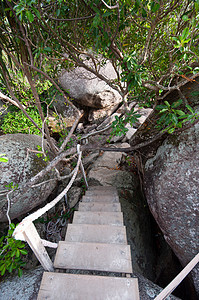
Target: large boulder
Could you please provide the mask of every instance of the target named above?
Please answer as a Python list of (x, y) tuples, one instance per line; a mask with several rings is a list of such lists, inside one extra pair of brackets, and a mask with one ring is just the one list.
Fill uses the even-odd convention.
[[(165, 134), (139, 150), (140, 167), (140, 172), (142, 172), (144, 180), (144, 189), (148, 204), (153, 215), (164, 235), (165, 239), (181, 262), (183, 267), (198, 253), (199, 245), (198, 233), (199, 229), (198, 217), (199, 173), (199, 125), (198, 123), (191, 127), (172, 135)], [(154, 125), (158, 115), (154, 112), (149, 118), (137, 131), (131, 140), (131, 146), (133, 146), (154, 138), (158, 133)], [(199, 92), (199, 80), (187, 83), (181, 90), (190, 104), (197, 109), (199, 102), (198, 96)], [(192, 275), (196, 290), (199, 294), (199, 265), (193, 269)], [(180, 99), (177, 90), (164, 99), (171, 103)]]
[[(95, 75), (81, 67), (77, 67), (69, 71), (65, 71), (61, 73), (63, 74), (59, 77), (59, 82), (62, 87), (67, 91), (68, 91), (69, 95), (82, 105), (87, 106), (98, 109), (103, 108), (109, 106), (113, 106), (121, 101), (121, 97), (119, 93), (111, 88), (107, 83), (100, 79)], [(110, 61), (103, 62), (99, 57), (99, 62), (98, 69), (99, 73), (106, 77), (109, 81), (117, 78), (117, 75)], [(93, 67), (93, 63), (85, 57), (82, 57), (90, 67)]]
[(77, 112), (72, 106), (68, 104), (63, 96), (57, 95), (56, 95), (51, 105), (54, 109), (54, 111), (50, 109), (49, 112), (49, 116), (48, 121), (49, 121), (48, 125), (50, 128), (52, 132), (57, 132), (64, 131), (65, 128), (72, 127), (72, 126), (75, 121), (77, 117)]
[(11, 276), (1, 281), (0, 299), (9, 300), (36, 300), (38, 295), (39, 289), (41, 282), (42, 277), (44, 270), (41, 266), (37, 267), (37, 268), (23, 272), (22, 277), (15, 276)]
[[(198, 215), (199, 175), (199, 124), (196, 124), (195, 126), (175, 137), (168, 137), (158, 149), (156, 155), (152, 158), (146, 161), (145, 166), (144, 185), (146, 197), (152, 213), (163, 233), (166, 240), (184, 266), (198, 253), (199, 245), (198, 233), (199, 231)], [(199, 266), (193, 270), (193, 277), (195, 281), (195, 286), (199, 289)]]
[[(28, 149), (37, 150), (37, 145), (41, 146), (42, 140), (41, 136), (21, 134), (10, 134), (6, 135), (0, 136), (0, 148), (2, 153), (5, 153), (9, 160), (7, 163), (0, 163), (0, 182), (1, 190), (6, 190), (10, 191), (13, 190), (9, 195), (11, 207), (9, 214), (11, 219), (16, 218), (28, 212), (46, 200), (56, 185), (56, 180), (51, 181), (36, 187), (25, 189), (20, 188), (21, 185), (25, 183), (31, 178), (47, 166), (47, 162), (42, 157), (38, 157), (35, 152), (28, 151)], [(6, 212), (7, 212), (8, 202), (5, 194), (1, 193), (0, 196), (0, 222), (4, 222), (7, 221)], [(51, 172), (43, 178), (43, 181), (53, 178), (54, 172)], [(18, 189), (14, 190), (10, 187), (5, 187), (10, 185), (19, 185)], [(49, 156), (51, 155), (46, 142), (44, 143)]]

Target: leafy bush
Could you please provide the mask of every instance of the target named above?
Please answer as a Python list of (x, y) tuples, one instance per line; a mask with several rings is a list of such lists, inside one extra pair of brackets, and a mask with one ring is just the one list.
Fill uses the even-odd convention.
[(126, 134), (128, 130), (125, 126), (128, 122), (131, 126), (136, 123), (141, 116), (141, 115), (136, 112), (135, 113), (133, 108), (129, 113), (126, 113), (126, 116), (121, 117), (115, 116), (115, 120), (112, 124), (112, 131), (108, 140), (109, 143), (111, 139), (114, 136), (121, 136), (123, 133), (124, 135)]
[[(20, 133), (29, 134), (33, 134), (40, 135), (41, 133), (23, 113), (22, 111), (12, 111), (14, 112), (10, 112), (4, 117), (2, 127), (3, 133), (6, 134)], [(42, 122), (38, 112), (35, 108), (31, 107), (27, 109), (27, 112), (30, 116), (37, 124), (41, 129), (42, 126)]]
[(15, 226), (13, 223), (11, 223), (7, 235), (0, 238), (0, 268), (1, 276), (2, 276), (7, 272), (11, 273), (14, 270), (18, 270), (18, 274), (19, 278), (22, 274), (22, 271), (21, 266), (22, 268), (25, 264), (26, 263), (22, 261), (21, 256), (27, 254), (27, 251), (24, 249), (25, 245), (24, 243), (18, 240), (15, 240), (12, 236)]
[(182, 128), (182, 125), (187, 122), (189, 122), (194, 123), (196, 119), (198, 119), (199, 118), (199, 114), (192, 109), (189, 105), (185, 105), (187, 109), (187, 113), (180, 109), (175, 109), (178, 107), (184, 102), (180, 99), (179, 100), (175, 102), (170, 105), (167, 100), (163, 102), (166, 104), (159, 105), (155, 108), (159, 111), (160, 117), (161, 118), (157, 121), (158, 125), (156, 127), (160, 129), (164, 129), (161, 131), (166, 131), (171, 134), (172, 133), (178, 128)]

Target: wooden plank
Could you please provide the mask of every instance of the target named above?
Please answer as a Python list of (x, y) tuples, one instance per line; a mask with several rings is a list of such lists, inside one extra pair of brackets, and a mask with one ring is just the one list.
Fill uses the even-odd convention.
[(116, 187), (110, 186), (89, 186), (88, 191), (95, 191), (99, 190), (102, 191), (117, 191)]
[(30, 222), (30, 224), (25, 228), (24, 235), (25, 239), (31, 248), (37, 258), (45, 270), (50, 271), (54, 271), (52, 262), (50, 258), (36, 229), (36, 228), (32, 222)]
[(80, 201), (78, 210), (81, 211), (86, 211), (103, 212), (121, 212), (121, 207), (120, 203), (114, 203), (96, 202), (81, 202)]
[(70, 242), (76, 242), (97, 243), (108, 243), (113, 244), (111, 243), (120, 244), (127, 244), (126, 230), (125, 226), (120, 226), (98, 225), (76, 224), (68, 224), (65, 240), (65, 241)]
[(83, 196), (82, 198), (82, 202), (101, 202), (112, 203), (114, 202), (119, 203), (119, 197), (117, 195), (113, 195), (111, 196), (104, 194), (106, 195), (99, 195), (95, 196), (97, 195), (91, 196)]
[(99, 190), (88, 190), (86, 191), (86, 195), (89, 194), (87, 195), (94, 194), (98, 195), (101, 194), (106, 194), (110, 195), (113, 194), (117, 194), (117, 191), (115, 190), (101, 190), (97, 189)]
[(57, 299), (64, 300), (139, 300), (138, 282), (136, 278), (124, 278), (101, 276), (96, 276), (69, 274), (53, 273), (49, 272), (45, 272), (43, 276), (38, 297), (37, 300), (45, 300), (43, 299), (53, 300)]
[(94, 192), (90, 191), (92, 192), (87, 192), (85, 193), (85, 197), (90, 197), (95, 196), (93, 197), (100, 196), (106, 196), (110, 197), (115, 196), (113, 197), (118, 196), (118, 194), (114, 192), (104, 192), (98, 191), (100, 192), (96, 192), (92, 191)]
[(73, 219), (73, 223), (76, 224), (91, 224), (106, 225), (123, 226), (123, 213), (121, 212), (87, 212), (75, 211)]
[(116, 244), (88, 243), (69, 243), (64, 241), (60, 241), (58, 247), (54, 263), (54, 268), (69, 269), (91, 270), (112, 272), (127, 273), (132, 273), (132, 266), (130, 249), (130, 245)]

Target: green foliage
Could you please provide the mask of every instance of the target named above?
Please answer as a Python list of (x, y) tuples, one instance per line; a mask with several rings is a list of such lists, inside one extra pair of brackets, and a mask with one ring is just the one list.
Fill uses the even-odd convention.
[(0, 239), (0, 268), (1, 276), (3, 276), (6, 272), (10, 273), (17, 269), (19, 278), (22, 274), (22, 268), (25, 264), (22, 260), (22, 256), (27, 254), (27, 251), (24, 249), (25, 245), (24, 243), (18, 240), (15, 240), (12, 236), (15, 226), (13, 223), (11, 223), (8, 232), (6, 236), (2, 236)]
[(112, 131), (108, 140), (109, 143), (111, 139), (114, 136), (119, 136), (124, 135), (126, 134), (128, 130), (125, 126), (128, 122), (131, 126), (136, 123), (141, 116), (141, 115), (133, 111), (135, 110), (133, 109), (128, 113), (126, 113), (126, 115), (122, 117), (115, 116), (115, 120), (112, 124)]
[(159, 125), (155, 126), (160, 129), (162, 129), (163, 132), (166, 131), (171, 134), (172, 133), (178, 128), (182, 128), (183, 124), (187, 122), (189, 122), (194, 123), (197, 118), (198, 120), (199, 116), (199, 113), (195, 112), (189, 105), (186, 105), (187, 111), (187, 113), (180, 109), (176, 109), (184, 102), (180, 99), (179, 100), (175, 102), (170, 105), (167, 100), (163, 102), (166, 104), (159, 105), (155, 108), (159, 111), (160, 117), (157, 123)]
[(19, 188), (18, 187), (18, 184), (13, 183), (15, 182), (11, 182), (8, 184), (4, 186), (10, 190)]
[(37, 150), (42, 152), (43, 153), (38, 153), (36, 154), (38, 158), (39, 157), (43, 157), (44, 156), (43, 160), (47, 162), (48, 160), (49, 162), (50, 157), (49, 159), (49, 155), (47, 155), (48, 151), (46, 151), (45, 155), (42, 151), (42, 147), (38, 145), (37, 146)]
[(134, 51), (133, 53), (127, 54), (125, 56), (123, 60), (122, 67), (123, 71), (121, 74), (121, 81), (123, 82), (127, 82), (128, 86), (128, 91), (132, 91), (131, 90), (136, 88), (142, 84), (142, 74), (144, 70), (143, 66), (140, 65), (137, 58), (136, 59), (136, 54)]
[[(3, 119), (2, 129), (4, 134), (22, 133), (40, 135), (42, 134), (23, 113), (22, 111), (15, 111), (13, 112), (8, 112), (8, 113)], [(38, 112), (35, 108), (36, 107), (31, 107), (27, 109), (27, 111), (30, 116), (37, 124), (41, 129), (42, 126), (42, 122)]]
[(4, 155), (6, 154), (0, 153), (0, 162), (8, 162), (8, 158)]
[[(92, 67), (94, 71), (98, 70), (99, 64), (104, 65), (96, 57), (96, 53), (112, 62), (117, 72), (117, 78), (109, 81), (110, 85), (118, 90), (121, 95), (132, 98), (139, 103), (146, 103), (152, 106), (156, 98), (161, 95), (160, 84), (168, 91), (171, 78), (181, 75), (185, 75), (189, 67), (189, 74), (199, 74), (199, 68), (190, 68), (191, 64), (198, 60), (199, 54), (198, 42), (199, 38), (198, 32), (199, 28), (199, 0), (189, 1), (132, 0), (123, 0), (118, 2), (119, 8), (110, 9), (100, 0), (86, 0), (81, 2), (65, 0), (52, 1), (20, 0), (16, 1), (2, 1), (0, 35), (0, 43), (5, 51), (0, 50), (0, 77), (3, 84), (0, 83), (0, 87), (9, 90), (6, 81), (6, 77), (15, 95), (22, 103), (25, 97), (27, 105), (32, 107), (35, 101), (26, 76), (28, 70), (43, 103), (43, 111), (46, 115), (46, 97), (42, 94), (47, 94), (44, 86), (47, 77), (57, 78), (58, 71), (78, 65), (82, 66), (87, 61), (81, 58), (88, 48), (88, 61), (90, 53), (94, 53), (92, 63), (87, 65), (87, 69)], [(124, 119), (116, 121), (115, 134), (125, 133)], [(170, 111), (170, 119), (174, 127), (180, 122), (179, 115)], [(40, 72), (27, 66), (27, 62), (40, 70)], [(29, 130), (25, 131), (19, 126), (19, 132), (29, 133)], [(5, 132), (12, 132), (13, 128), (9, 130), (7, 125)], [(115, 5), (110, 1), (106, 2), (110, 5)], [(53, 96), (49, 95), (49, 104)], [(67, 135), (64, 131), (62, 139)], [(23, 89), (27, 94), (24, 98)], [(13, 9), (18, 19), (16, 20)], [(43, 79), (43, 74), (48, 75)]]

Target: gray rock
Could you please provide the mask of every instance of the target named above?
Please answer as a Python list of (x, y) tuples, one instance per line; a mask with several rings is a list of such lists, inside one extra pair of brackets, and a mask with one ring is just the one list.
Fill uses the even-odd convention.
[(5, 300), (36, 300), (37, 298), (42, 276), (44, 271), (44, 270), (41, 266), (29, 271), (24, 271), (22, 277), (20, 278), (17, 276), (10, 276), (2, 281), (1, 284), (0, 295), (0, 299)]
[(73, 208), (79, 201), (81, 197), (82, 191), (83, 190), (79, 187), (78, 187), (75, 186), (71, 188), (68, 193), (68, 200), (69, 208)]
[[(199, 124), (196, 124), (195, 126), (182, 133), (177, 136), (168, 137), (158, 149), (156, 155), (152, 158), (147, 160), (145, 167), (145, 175), (144, 180), (145, 192), (149, 206), (158, 224), (162, 231), (167, 242), (171, 247), (184, 267), (198, 252), (199, 246), (198, 232), (199, 230), (198, 216), (199, 174)], [(195, 266), (192, 275), (199, 293), (199, 266)]]
[(106, 118), (97, 128), (97, 130), (100, 130), (111, 124), (114, 120), (115, 122), (115, 116), (118, 116), (119, 118), (120, 114), (116, 113), (114, 113), (114, 114)]
[[(139, 292), (140, 300), (151, 300), (155, 298), (155, 297), (159, 295), (162, 290), (163, 289), (138, 273), (135, 274), (135, 275), (138, 279), (139, 288)], [(167, 296), (167, 300), (176, 300), (181, 299), (172, 295), (171, 294), (168, 298)]]
[(99, 151), (95, 152), (93, 152), (88, 155), (84, 157), (83, 158), (82, 160), (84, 168), (87, 169), (88, 169), (90, 165), (91, 165), (96, 161), (99, 156)]
[[(5, 185), (9, 185), (12, 181), (14, 185), (19, 184), (24, 184), (32, 177), (44, 168), (45, 168), (47, 164), (42, 157), (38, 157), (36, 153), (30, 152), (27, 157), (27, 149), (37, 150), (37, 145), (41, 146), (41, 137), (36, 135), (16, 134), (10, 134), (6, 135), (0, 136), (0, 148), (3, 153), (5, 153), (9, 160), (8, 163), (0, 163), (0, 179), (1, 191), (6, 189)], [(28, 212), (46, 200), (56, 185), (56, 179), (55, 181), (51, 181), (38, 187), (30, 188), (26, 190), (19, 188), (13, 191), (9, 196), (11, 204), (10, 215), (11, 219), (18, 217)], [(0, 222), (4, 222), (7, 221), (6, 213), (8, 204), (7, 202), (6, 195), (0, 195)], [(53, 170), (49, 174), (44, 177), (42, 181), (55, 177)], [(45, 142), (46, 151), (49, 150)], [(47, 153), (51, 156), (50, 152)]]
[[(75, 121), (77, 116), (77, 112), (70, 104), (69, 106), (67, 102), (66, 104), (65, 98), (62, 96), (56, 96), (54, 101), (52, 103), (53, 106), (55, 111), (49, 111), (50, 116), (49, 118), (49, 122), (48, 126), (50, 127), (53, 132), (59, 132), (65, 128), (71, 127)], [(58, 115), (62, 117), (60, 117), (58, 119)]]
[[(198, 232), (199, 230), (198, 216), (199, 174), (199, 156), (198, 152), (199, 148), (199, 124), (196, 125), (184, 131), (173, 135), (165, 134), (146, 146), (139, 149), (140, 165), (140, 172), (142, 172), (144, 179), (144, 186), (145, 192), (150, 209), (155, 219), (163, 233), (167, 242), (175, 253), (184, 267), (198, 252), (199, 246)], [(130, 142), (132, 146), (145, 142), (156, 137), (159, 132), (155, 126), (158, 116), (156, 112), (153, 112), (142, 126), (137, 131)], [(199, 77), (193, 82), (189, 82), (181, 88), (181, 91), (194, 109), (198, 110), (199, 100), (198, 96), (199, 86)], [(194, 281), (196, 291), (199, 295), (199, 266), (197, 265), (191, 273)], [(165, 99), (171, 104), (179, 99), (179, 95), (177, 91), (172, 91)], [(184, 109), (181, 106), (177, 109)]]
[[(96, 77), (95, 75), (81, 67), (77, 67), (74, 69), (69, 71), (65, 71), (59, 78), (60, 85), (66, 90), (68, 91), (71, 97), (76, 99), (82, 105), (91, 107), (96, 108), (101, 108), (114, 105), (121, 101), (121, 97), (118, 92), (114, 90), (107, 84), (103, 81)], [(99, 73), (100, 73), (110, 80), (112, 79), (116, 79), (117, 77), (116, 73), (111, 63), (112, 62), (102, 62), (102, 59), (99, 58)], [(92, 62), (85, 57), (86, 64), (93, 67)]]
[(126, 136), (127, 140), (130, 140), (137, 130), (137, 129), (130, 126), (130, 124), (128, 124), (125, 126), (128, 130), (128, 133), (127, 131)]

